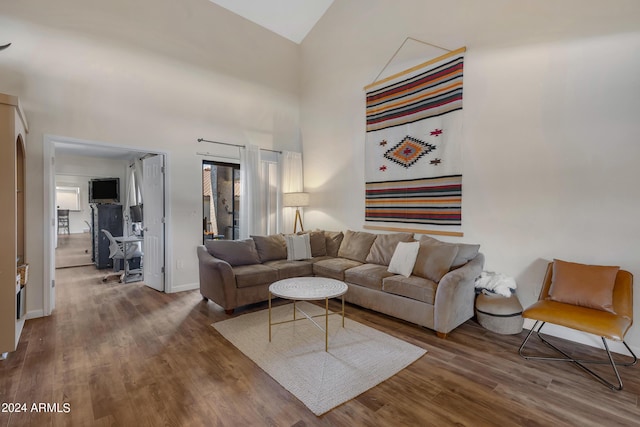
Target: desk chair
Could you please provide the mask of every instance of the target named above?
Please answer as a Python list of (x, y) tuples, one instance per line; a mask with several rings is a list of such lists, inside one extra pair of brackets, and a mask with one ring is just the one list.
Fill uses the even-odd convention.
[(67, 209), (58, 209), (57, 212), (58, 221), (57, 222), (57, 233), (60, 234), (66, 230), (66, 234), (70, 234), (69, 225), (69, 210)]
[[(110, 252), (109, 256), (114, 262), (114, 271), (119, 271), (119, 261), (121, 260), (128, 263), (132, 258), (138, 258), (143, 256), (143, 255), (138, 244), (136, 244), (134, 250), (129, 249), (126, 254), (126, 260), (125, 257), (125, 252), (124, 243), (117, 242), (111, 233), (105, 229), (100, 230), (106, 235), (110, 242), (109, 247)], [(106, 275), (101, 281), (106, 282), (110, 275)], [(123, 282), (124, 278), (121, 274), (119, 282)]]
[[(623, 339), (633, 322), (633, 277), (630, 272), (613, 267), (585, 265), (555, 260), (548, 265), (539, 300), (524, 311), (522, 316), (536, 321), (520, 347), (519, 352), (520, 356), (528, 360), (571, 362), (582, 369), (613, 390), (622, 390), (623, 386), (617, 366), (634, 366), (637, 362), (637, 357)], [(607, 355), (607, 360), (582, 360), (574, 358), (545, 339), (540, 332), (542, 328), (547, 322), (595, 335), (600, 337)], [(525, 347), (534, 332), (541, 341), (565, 357), (552, 357), (536, 356), (525, 354)], [(631, 360), (626, 362), (615, 362), (605, 339), (622, 342), (631, 356)], [(609, 382), (584, 364), (610, 364), (617, 380), (617, 385)]]

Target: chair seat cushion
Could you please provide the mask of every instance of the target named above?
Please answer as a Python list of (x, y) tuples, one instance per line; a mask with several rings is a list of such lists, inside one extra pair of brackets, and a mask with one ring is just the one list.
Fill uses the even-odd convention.
[(550, 323), (589, 333), (603, 337), (619, 341), (623, 341), (625, 334), (632, 324), (632, 320), (624, 316), (620, 316), (610, 312), (548, 300), (540, 300), (532, 305), (523, 312), (522, 317)]

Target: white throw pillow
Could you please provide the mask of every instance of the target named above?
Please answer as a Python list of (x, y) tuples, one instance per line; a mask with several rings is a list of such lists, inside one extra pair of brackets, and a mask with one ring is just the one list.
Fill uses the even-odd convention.
[(417, 240), (416, 242), (399, 242), (396, 247), (388, 268), (388, 272), (399, 274), (408, 277), (411, 275), (415, 264), (419, 249), (420, 244)]
[(308, 259), (312, 258), (310, 242), (310, 234), (302, 234), (300, 235), (286, 235), (285, 237), (287, 249), (287, 260), (301, 260)]

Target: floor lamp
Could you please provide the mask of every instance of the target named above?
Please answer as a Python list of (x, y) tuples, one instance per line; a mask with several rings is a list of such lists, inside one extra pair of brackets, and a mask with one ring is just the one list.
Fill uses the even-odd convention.
[(301, 217), (299, 208), (309, 206), (309, 193), (303, 192), (293, 192), (289, 193), (283, 193), (283, 203), (284, 207), (296, 207), (296, 211), (294, 223), (294, 234), (297, 230), (297, 224), (299, 220), (300, 223), (301, 231), (305, 231), (304, 230)]

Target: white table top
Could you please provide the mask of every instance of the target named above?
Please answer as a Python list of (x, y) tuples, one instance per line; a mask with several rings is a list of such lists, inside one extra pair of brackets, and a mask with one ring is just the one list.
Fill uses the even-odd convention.
[(333, 279), (321, 277), (301, 277), (299, 278), (291, 278), (278, 281), (271, 284), (269, 290), (274, 296), (294, 300), (315, 300), (338, 297), (346, 293), (348, 289), (347, 285), (343, 282)]

